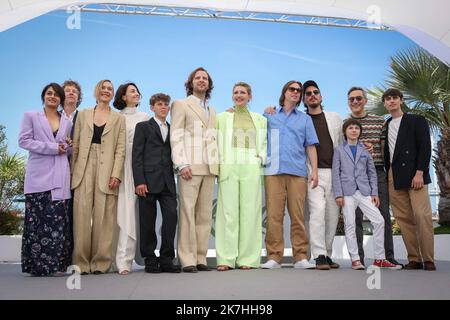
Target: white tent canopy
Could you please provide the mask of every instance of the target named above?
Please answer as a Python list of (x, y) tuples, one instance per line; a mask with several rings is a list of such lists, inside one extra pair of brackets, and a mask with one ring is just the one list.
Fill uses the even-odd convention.
[(444, 62), (450, 64), (450, 20), (448, 16), (450, 12), (450, 0), (429, 0), (425, 2), (421, 0), (288, 0), (212, 0), (208, 1), (194, 0), (162, 0), (158, 1), (144, 0), (74, 1), (70, 0), (9, 0), (0, 2), (0, 31), (6, 30), (19, 24), (49, 12), (58, 9), (64, 9), (71, 6), (96, 3), (143, 5), (207, 9), (219, 11), (233, 11), (265, 13), (273, 13), (293, 15), (330, 17), (363, 20), (385, 25), (403, 34)]

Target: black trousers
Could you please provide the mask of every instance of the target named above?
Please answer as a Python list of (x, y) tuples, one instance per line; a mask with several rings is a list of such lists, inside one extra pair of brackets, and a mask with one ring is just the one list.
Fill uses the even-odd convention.
[(140, 238), (140, 247), (141, 255), (145, 258), (146, 264), (158, 261), (155, 251), (157, 244), (157, 236), (155, 228), (157, 213), (157, 201), (159, 202), (162, 215), (161, 242), (159, 264), (171, 264), (175, 256), (174, 244), (177, 222), (177, 205), (176, 194), (171, 193), (166, 184), (162, 192), (155, 194), (149, 194), (145, 197), (139, 197)]
[[(383, 167), (379, 166), (376, 166), (377, 177), (378, 183), (378, 193), (380, 201), (380, 205), (379, 209), (384, 219), (385, 225), (385, 232), (384, 243), (386, 259), (394, 259), (393, 237), (392, 232), (391, 218), (389, 208), (389, 199), (386, 174)], [(361, 262), (364, 262), (363, 235), (363, 214), (359, 207), (356, 210), (356, 215), (355, 219), (356, 227), (356, 234), (358, 246), (358, 253), (360, 257)]]

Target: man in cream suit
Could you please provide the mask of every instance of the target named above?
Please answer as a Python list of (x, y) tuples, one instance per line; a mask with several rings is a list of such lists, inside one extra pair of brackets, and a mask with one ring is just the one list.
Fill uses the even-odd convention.
[[(339, 265), (331, 260), (333, 242), (339, 217), (339, 208), (335, 201), (332, 186), (332, 169), (333, 151), (342, 141), (342, 120), (338, 114), (334, 112), (324, 112), (322, 105), (322, 97), (318, 86), (314, 81), (310, 80), (304, 83), (303, 88), (303, 99), (307, 113), (311, 116), (319, 142), (317, 149), (318, 163), (318, 186), (313, 189), (308, 183), (307, 204), (309, 215), (309, 227), (311, 250), (316, 262), (316, 269), (323, 270), (327, 270), (339, 268)], [(308, 165), (309, 174), (312, 168)]]
[(179, 174), (178, 181), (180, 210), (179, 215), (178, 246), (178, 256), (184, 272), (210, 271), (206, 261), (206, 257), (211, 226), (214, 183), (215, 176), (218, 175), (218, 152), (215, 127), (216, 119), (215, 110), (209, 106), (209, 99), (213, 86), (213, 82), (207, 71), (203, 68), (197, 68), (190, 75), (185, 85), (188, 98), (174, 101), (171, 108), (171, 126), (170, 139), (172, 150), (172, 158), (175, 168)]

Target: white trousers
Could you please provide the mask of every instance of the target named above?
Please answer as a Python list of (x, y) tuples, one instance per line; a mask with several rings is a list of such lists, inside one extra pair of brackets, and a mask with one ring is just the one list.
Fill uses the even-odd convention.
[(384, 238), (384, 220), (378, 208), (373, 204), (370, 196), (363, 196), (358, 189), (353, 196), (344, 196), (344, 205), (343, 210), (345, 229), (345, 236), (348, 250), (352, 261), (360, 260), (358, 253), (358, 248), (355, 227), (355, 211), (358, 206), (366, 217), (369, 219), (373, 227), (374, 253), (374, 259), (385, 259)]
[(339, 215), (339, 208), (336, 204), (332, 187), (332, 173), (331, 169), (318, 169), (318, 178), (319, 182), (318, 186), (314, 189), (311, 188), (310, 183), (308, 183), (307, 203), (309, 216), (309, 233), (311, 249), (311, 253), (315, 259), (320, 255), (323, 255), (331, 257), (334, 238), (336, 231)]
[(136, 250), (136, 246), (137, 242), (127, 234), (125, 230), (120, 229), (115, 260), (116, 262), (116, 266), (119, 272), (126, 270), (131, 271), (132, 263), (135, 256)]

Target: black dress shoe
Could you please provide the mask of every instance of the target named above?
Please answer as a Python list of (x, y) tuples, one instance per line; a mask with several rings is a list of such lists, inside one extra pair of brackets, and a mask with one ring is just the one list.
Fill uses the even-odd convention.
[(183, 268), (183, 272), (188, 273), (196, 273), (198, 272), (197, 267), (192, 265), (193, 266), (187, 266)]
[(211, 271), (211, 269), (206, 265), (202, 264), (198, 264), (196, 267), (198, 271)]
[(161, 264), (160, 266), (160, 270), (161, 272), (174, 273), (180, 273), (181, 271), (181, 267), (177, 265), (170, 264), (166, 264), (166, 265)]
[(161, 273), (161, 270), (159, 266), (157, 265), (159, 264), (147, 264), (149, 265), (145, 265), (145, 272), (148, 273)]

